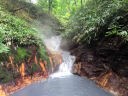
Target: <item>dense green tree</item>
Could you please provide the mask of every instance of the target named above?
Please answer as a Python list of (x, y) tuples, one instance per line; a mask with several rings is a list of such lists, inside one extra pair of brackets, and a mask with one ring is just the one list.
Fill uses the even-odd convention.
[[(127, 15), (127, 4), (126, 0), (121, 0), (123, 1), (118, 0), (106, 1), (99, 0), (95, 1), (93, 0), (89, 0), (84, 7), (80, 8), (75, 15), (71, 17), (74, 19), (71, 19), (69, 24), (67, 25), (70, 25), (68, 30), (67, 30), (65, 34), (66, 36), (71, 38), (79, 43), (83, 42), (87, 42), (88, 44), (94, 41), (96, 41), (99, 39), (97, 38), (102, 38), (101, 35), (103, 36), (107, 36), (111, 34), (111, 35), (114, 34), (119, 36), (123, 36), (123, 37), (126, 41), (128, 39), (125, 39), (127, 36), (127, 27), (126, 29), (121, 27), (122, 28), (116, 28), (122, 25), (119, 24), (119, 22), (123, 16)], [(127, 26), (127, 23), (126, 25), (123, 26)]]
[[(10, 6), (6, 6), (6, 4), (9, 4), (9, 0), (8, 2), (2, 3), (0, 6), (0, 82), (7, 82), (14, 79), (19, 76), (19, 72), (17, 71), (23, 62), (25, 62), (26, 66), (31, 69), (31, 63), (33, 63), (33, 61), (31, 59), (28, 63), (28, 58), (33, 59), (35, 55), (36, 55), (44, 60), (48, 61), (47, 53), (43, 44), (42, 40), (38, 37), (38, 33), (37, 30), (30, 25), (30, 21), (28, 20), (29, 21), (28, 23), (22, 15), (21, 14), (19, 18), (16, 12), (16, 14), (13, 14), (12, 10), (15, 10), (18, 6), (11, 4), (14, 6), (13, 8)], [(31, 14), (29, 11), (29, 15), (26, 17), (34, 18), (30, 16), (32, 15)], [(31, 11), (31, 6), (27, 9)], [(32, 5), (29, 2), (28, 5)], [(32, 9), (36, 7), (32, 6)], [(23, 11), (27, 13), (26, 11), (22, 10), (21, 12)], [(30, 73), (31, 72), (30, 69), (28, 73)], [(22, 3), (27, 5), (27, 3)], [(25, 5), (26, 9), (28, 8)], [(17, 4), (16, 1), (15, 3)], [(21, 7), (20, 5), (19, 8)], [(11, 7), (12, 9), (10, 10)], [(1, 2), (3, 2), (2, 0)], [(36, 14), (35, 12), (34, 14)], [(37, 50), (38, 48), (38, 52)]]
[(80, 6), (81, 8), (81, 5), (84, 5), (86, 0), (38, 0), (38, 4), (42, 9), (47, 11), (51, 11), (51, 13), (55, 15), (61, 22), (61, 23), (66, 24), (68, 22), (69, 18), (71, 15), (72, 13), (73, 15)]

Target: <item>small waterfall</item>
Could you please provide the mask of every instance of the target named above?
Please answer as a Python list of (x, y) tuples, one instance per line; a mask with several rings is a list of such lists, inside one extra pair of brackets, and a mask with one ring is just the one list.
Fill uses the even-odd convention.
[(44, 40), (45, 44), (47, 47), (48, 48), (52, 51), (57, 52), (61, 52), (62, 57), (63, 61), (61, 65), (60, 63), (59, 70), (55, 73), (54, 73), (49, 77), (56, 78), (54, 77), (59, 77), (59, 78), (67, 76), (72, 75), (71, 70), (72, 70), (72, 66), (75, 60), (75, 56), (72, 56), (70, 53), (70, 52), (62, 50), (60, 47), (61, 41), (61, 36), (54, 36), (48, 39), (46, 39)]

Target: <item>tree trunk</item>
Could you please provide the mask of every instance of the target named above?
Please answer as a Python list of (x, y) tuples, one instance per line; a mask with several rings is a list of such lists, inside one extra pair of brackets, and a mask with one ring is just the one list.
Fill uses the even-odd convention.
[(77, 3), (76, 0), (74, 0), (74, 3), (77, 7)]
[(48, 0), (49, 2), (48, 1), (49, 5), (49, 12), (52, 12), (52, 0)]
[(81, 7), (83, 4), (83, 0), (81, 0)]

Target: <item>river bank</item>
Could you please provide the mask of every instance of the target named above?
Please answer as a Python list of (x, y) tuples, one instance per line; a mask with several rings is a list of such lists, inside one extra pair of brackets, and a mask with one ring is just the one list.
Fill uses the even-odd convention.
[[(128, 92), (128, 78), (117, 73), (111, 69), (109, 61), (111, 61), (112, 57), (112, 55), (107, 56), (105, 52), (107, 52), (108, 51), (102, 51), (102, 53), (101, 54), (100, 50), (98, 54), (96, 53), (97, 51), (96, 50), (81, 46), (77, 46), (75, 47), (74, 48), (75, 44), (70, 50), (72, 54), (76, 56), (76, 60), (74, 65), (73, 68), (73, 73), (83, 77), (87, 77), (92, 80), (96, 82), (96, 84), (97, 84), (101, 87), (107, 90), (116, 96), (127, 96)], [(114, 54), (112, 53), (110, 51), (110, 54)], [(99, 55), (100, 53), (102, 56)], [(124, 74), (123, 72), (122, 74)], [(107, 53), (108, 54), (109, 52)]]
[(28, 86), (39, 81), (44, 80), (45, 81), (48, 77), (49, 76), (44, 76), (40, 73), (35, 73), (32, 77), (30, 76), (26, 76), (23, 78), (17, 78), (15, 81), (6, 83), (4, 84), (0, 84), (0, 88), (1, 86), (0, 91), (0, 96), (7, 96), (13, 93), (26, 87), (27, 86)]

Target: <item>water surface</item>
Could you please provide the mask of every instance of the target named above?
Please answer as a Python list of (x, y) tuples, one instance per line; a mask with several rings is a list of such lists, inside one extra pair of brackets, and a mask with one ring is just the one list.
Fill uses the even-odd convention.
[(95, 85), (95, 83), (85, 78), (77, 77), (79, 76), (69, 75), (71, 76), (67, 76), (64, 78), (57, 78), (51, 79), (51, 78), (46, 81), (42, 82), (39, 82), (31, 85), (13, 94), (12, 96), (113, 96), (110, 93), (106, 92), (102, 89)]

